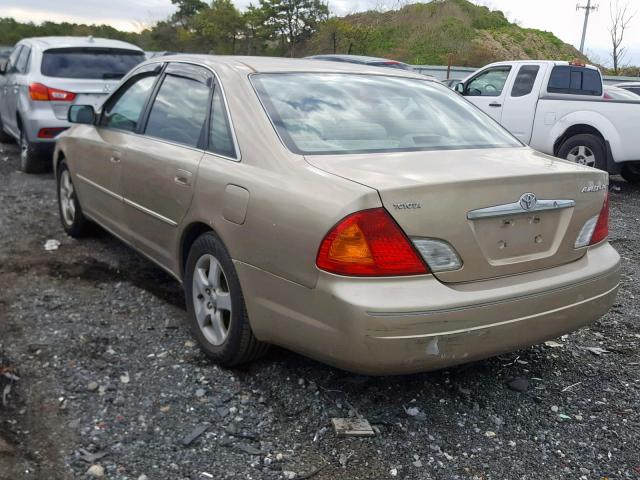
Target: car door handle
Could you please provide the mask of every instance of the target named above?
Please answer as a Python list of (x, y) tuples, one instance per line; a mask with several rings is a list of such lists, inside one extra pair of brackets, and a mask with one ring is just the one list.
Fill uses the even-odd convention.
[(499, 103), (495, 103), (495, 102), (488, 105), (491, 107), (500, 107), (503, 105)]
[(174, 182), (180, 185), (186, 186), (190, 186), (191, 184), (192, 173), (185, 170), (179, 169), (176, 171), (176, 175), (174, 178)]

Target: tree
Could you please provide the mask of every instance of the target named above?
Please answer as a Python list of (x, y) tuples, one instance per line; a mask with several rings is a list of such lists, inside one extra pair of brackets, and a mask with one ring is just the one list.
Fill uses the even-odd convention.
[(309, 37), (316, 29), (318, 24), (328, 18), (329, 10), (327, 5), (320, 0), (260, 0), (260, 7), (264, 12), (266, 20), (265, 25), (272, 29), (272, 36), (279, 37), (285, 47), (284, 42), (288, 44), (289, 53), (291, 57), (295, 57), (295, 50), (296, 44)]
[(182, 26), (186, 26), (189, 20), (201, 11), (207, 9), (208, 7), (206, 3), (200, 0), (171, 0), (171, 3), (178, 6), (178, 9), (172, 18), (173, 18), (174, 22)]
[(263, 49), (257, 43), (263, 43), (263, 41), (268, 35), (268, 31), (265, 31), (264, 24), (266, 20), (264, 11), (250, 3), (249, 5), (242, 15), (242, 34), (245, 40), (247, 49), (247, 55), (259, 53)]
[(610, 7), (610, 15), (611, 23), (609, 31), (612, 43), (612, 49), (611, 58), (612, 58), (614, 74), (618, 76), (621, 65), (627, 52), (627, 48), (622, 46), (626, 30), (636, 13), (629, 10), (629, 4), (625, 0), (622, 4), (617, 0), (611, 0)]
[(212, 51), (218, 54), (234, 54), (239, 31), (243, 26), (242, 16), (230, 0), (213, 0), (211, 7), (203, 10), (194, 17), (192, 21), (196, 36), (196, 40), (199, 49), (207, 52)]

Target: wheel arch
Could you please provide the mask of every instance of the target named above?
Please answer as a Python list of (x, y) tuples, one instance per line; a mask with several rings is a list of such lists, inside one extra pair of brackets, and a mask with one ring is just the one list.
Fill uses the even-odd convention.
[(179, 247), (179, 274), (181, 279), (184, 279), (185, 269), (187, 260), (191, 247), (198, 237), (205, 233), (210, 232), (214, 233), (223, 244), (225, 243), (211, 225), (202, 221), (192, 221), (184, 230), (181, 236)]
[(576, 135), (581, 134), (589, 134), (594, 135), (600, 138), (603, 142), (603, 144), (607, 142), (607, 140), (601, 132), (596, 128), (591, 125), (585, 124), (575, 124), (566, 129), (554, 142), (553, 152), (556, 157), (563, 143), (570, 138)]

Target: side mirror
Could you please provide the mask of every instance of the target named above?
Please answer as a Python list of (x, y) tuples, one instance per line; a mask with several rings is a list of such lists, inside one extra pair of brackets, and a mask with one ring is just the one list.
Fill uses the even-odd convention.
[(94, 124), (96, 115), (93, 106), (89, 105), (72, 105), (68, 111), (68, 121), (72, 123), (83, 124)]
[(465, 90), (465, 86), (463, 82), (460, 82), (455, 85), (454, 90), (458, 93), (462, 95), (464, 94)]

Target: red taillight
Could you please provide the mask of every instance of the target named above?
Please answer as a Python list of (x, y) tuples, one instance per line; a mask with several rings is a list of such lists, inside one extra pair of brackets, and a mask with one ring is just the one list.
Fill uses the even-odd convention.
[(355, 276), (393, 276), (427, 274), (429, 270), (404, 233), (384, 208), (375, 208), (354, 213), (346, 217), (330, 230), (321, 243), (316, 262), (318, 268), (335, 274)]
[(608, 192), (605, 197), (604, 203), (600, 213), (593, 233), (589, 245), (593, 245), (598, 243), (602, 241), (608, 237), (609, 231), (609, 203)]
[(48, 87), (39, 83), (33, 83), (29, 85), (29, 93), (32, 100), (37, 101), (71, 101), (75, 98), (76, 94), (74, 93), (58, 89)]

